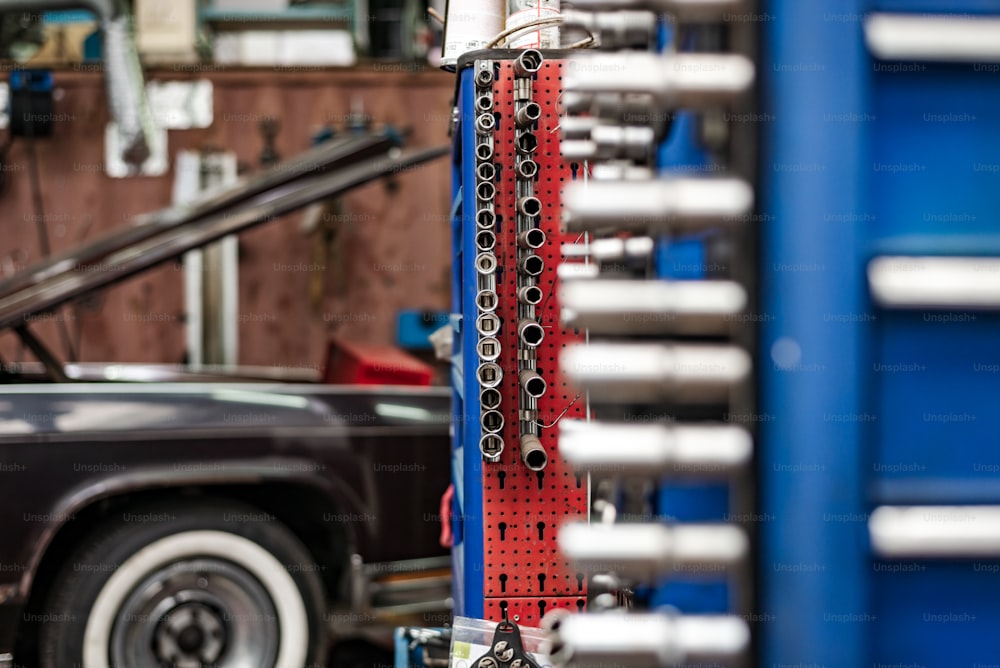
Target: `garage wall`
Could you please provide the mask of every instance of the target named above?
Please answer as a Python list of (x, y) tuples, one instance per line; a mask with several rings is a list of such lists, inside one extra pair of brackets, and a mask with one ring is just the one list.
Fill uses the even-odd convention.
[[(308, 234), (302, 230), (302, 213), (271, 222), (240, 236), (240, 363), (319, 368), (329, 335), (389, 344), (395, 338), (395, 313), (401, 308), (448, 308), (450, 245), (448, 217), (450, 169), (446, 158), (386, 181), (374, 183), (351, 193), (320, 216), (325, 229)], [(375, 126), (389, 123), (408, 132), (408, 146), (421, 147), (446, 143), (454, 75), (383, 66), (378, 70), (279, 72), (264, 70), (192, 72), (165, 70), (147, 72), (147, 80), (209, 78), (215, 86), (214, 124), (204, 130), (170, 131), (170, 150), (218, 148), (235, 151), (242, 164), (255, 171), (264, 142), (258, 123), (268, 116), (280, 120), (276, 149), (285, 159), (308, 147), (310, 136), (324, 123), (342, 129), (353, 104), (361, 103)], [(157, 178), (110, 179), (103, 170), (103, 131), (108, 118), (103, 77), (99, 72), (58, 72), (55, 136), (36, 142), (46, 228), (54, 253), (130, 222), (132, 216), (170, 204), (174, 171)], [(169, 265), (109, 289), (94, 298), (31, 324), (62, 358), (68, 350), (57, 325), (63, 324), (80, 361), (181, 362), (184, 358), (182, 271)], [(41, 258), (37, 219), (31, 196), (27, 145), (19, 139), (8, 154), (7, 189), (0, 196), (0, 274), (7, 276)], [(0, 335), (0, 353), (6, 361), (32, 360), (10, 333)]]

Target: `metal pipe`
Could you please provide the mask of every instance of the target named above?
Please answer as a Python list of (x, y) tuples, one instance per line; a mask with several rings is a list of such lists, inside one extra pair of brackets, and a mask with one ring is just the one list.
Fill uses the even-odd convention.
[(521, 458), (528, 469), (535, 471), (539, 471), (544, 469), (548, 462), (548, 457), (537, 436), (530, 434), (522, 434), (520, 437), (520, 452)]
[(541, 106), (535, 102), (528, 102), (515, 112), (515, 123), (518, 128), (525, 129), (531, 126), (541, 117), (542, 111)]
[(560, 528), (558, 540), (561, 551), (574, 563), (575, 567), (586, 573), (613, 573), (632, 582), (653, 582), (665, 577), (678, 578), (702, 577), (715, 580), (747, 564), (749, 541), (743, 528), (730, 524), (701, 524), (685, 523), (671, 526), (653, 523), (625, 523), (613, 525), (569, 523)]
[(544, 245), (546, 241), (546, 233), (538, 227), (523, 231), (517, 236), (517, 243), (520, 248), (527, 249), (537, 249)]
[(728, 424), (603, 423), (564, 419), (560, 424), (559, 451), (576, 471), (611, 477), (628, 477), (632, 476), (704, 479), (726, 478), (744, 470), (750, 463), (753, 450), (752, 438), (744, 427)]
[(742, 312), (748, 303), (744, 287), (733, 281), (663, 281), (598, 279), (583, 284), (570, 282), (562, 285), (560, 292), (561, 315), (564, 323), (575, 328), (588, 329), (595, 334), (681, 334), (720, 335), (730, 332), (734, 322), (740, 321)]
[(537, 276), (541, 274), (544, 269), (544, 261), (540, 256), (532, 254), (522, 257), (518, 262), (518, 270), (522, 273), (531, 276)]
[(515, 59), (513, 64), (514, 74), (517, 77), (524, 77), (532, 75), (538, 71), (544, 59), (540, 51), (533, 49), (524, 49)]
[(519, 383), (523, 390), (532, 398), (539, 398), (545, 394), (547, 388), (547, 384), (543, 377), (535, 370), (531, 369), (522, 369), (519, 373)]
[(520, 161), (516, 166), (517, 177), (524, 179), (530, 179), (534, 178), (538, 171), (538, 164), (532, 160), (526, 159)]
[(477, 378), (481, 387), (492, 388), (496, 387), (502, 382), (503, 376), (503, 372), (501, 367), (494, 362), (485, 362), (478, 367), (477, 372)]
[(518, 338), (527, 346), (533, 348), (538, 346), (544, 340), (544, 330), (538, 322), (530, 319), (523, 319), (518, 324)]
[(740, 665), (750, 647), (750, 631), (747, 622), (740, 617), (725, 615), (675, 615), (634, 612), (627, 614), (609, 612), (593, 614), (572, 614), (559, 621), (558, 628), (540, 650), (549, 656), (551, 664), (576, 668), (604, 666), (628, 666), (636, 668), (661, 668), (684, 665)]
[(533, 286), (524, 286), (518, 289), (517, 298), (520, 303), (527, 305), (537, 305), (542, 301), (543, 295), (542, 290), (537, 286), (531, 285)]
[(563, 369), (569, 379), (580, 388), (589, 391), (592, 401), (616, 404), (673, 401), (687, 405), (727, 402), (737, 385), (746, 379), (751, 369), (751, 360), (747, 352), (737, 347), (728, 345), (600, 343), (592, 343), (586, 346), (574, 345), (563, 350), (561, 360)]
[(687, 177), (631, 181), (602, 181), (592, 180), (584, 186), (575, 182), (566, 186), (563, 193), (564, 212), (562, 217), (567, 229), (574, 232), (604, 229), (639, 232), (697, 231), (720, 225), (736, 225), (751, 211), (753, 204), (753, 191), (749, 184), (739, 178)]

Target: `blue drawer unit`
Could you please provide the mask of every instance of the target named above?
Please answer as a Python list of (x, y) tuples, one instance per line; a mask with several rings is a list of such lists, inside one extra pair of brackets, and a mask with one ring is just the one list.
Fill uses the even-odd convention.
[[(766, 2), (762, 28), (761, 111), (774, 119), (761, 129), (759, 180), (761, 227), (760, 312), (770, 315), (760, 326), (759, 410), (775, 418), (761, 424), (758, 457), (760, 508), (759, 546), (759, 609), (766, 621), (757, 631), (761, 665), (915, 665), (937, 667), (988, 665), (999, 657), (997, 595), (1000, 547), (992, 537), (1000, 531), (1000, 415), (995, 407), (1000, 383), (1000, 317), (996, 316), (1000, 265), (1000, 53), (980, 37), (985, 21), (1000, 19), (1000, 2), (881, 1), (836, 3)], [(996, 35), (999, 22), (984, 25)]]

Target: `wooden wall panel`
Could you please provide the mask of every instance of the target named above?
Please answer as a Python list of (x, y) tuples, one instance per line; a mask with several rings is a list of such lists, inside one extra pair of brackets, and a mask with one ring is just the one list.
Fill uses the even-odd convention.
[[(395, 340), (395, 313), (402, 308), (447, 308), (449, 297), (450, 232), (447, 218), (450, 174), (447, 158), (353, 192), (323, 214), (330, 233), (302, 231), (302, 214), (291, 215), (240, 236), (240, 361), (244, 364), (319, 367), (330, 334), (385, 344)], [(267, 116), (280, 119), (277, 150), (286, 159), (306, 148), (313, 132), (326, 123), (341, 129), (358, 99), (375, 126), (388, 123), (408, 131), (407, 144), (416, 147), (446, 143), (454, 76), (437, 72), (332, 71), (276, 72), (270, 70), (214, 71), (196, 74), (163, 70), (146, 74), (160, 80), (206, 77), (213, 81), (215, 123), (208, 129), (170, 132), (170, 151), (215, 147), (235, 151), (240, 161), (256, 169), (263, 144), (258, 122)], [(160, 178), (110, 179), (103, 171), (103, 130), (108, 117), (102, 77), (99, 73), (59, 72), (56, 77), (58, 92), (56, 114), (66, 114), (67, 120), (57, 123), (54, 138), (36, 141), (46, 225), (54, 251), (131, 222), (132, 215), (169, 205), (174, 171)], [(65, 349), (55, 319), (63, 319), (82, 361), (179, 362), (184, 358), (182, 272), (170, 265), (106, 290), (95, 298), (33, 323), (41, 337), (63, 356)], [(26, 143), (18, 140), (9, 154), (8, 190), (0, 196), (0, 271), (6, 276), (41, 256), (30, 190)], [(10, 333), (0, 336), (0, 352), (6, 360), (29, 359)]]

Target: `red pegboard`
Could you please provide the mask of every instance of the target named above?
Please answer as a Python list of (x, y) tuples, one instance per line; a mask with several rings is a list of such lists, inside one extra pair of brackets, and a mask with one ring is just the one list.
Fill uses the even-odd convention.
[(503, 599), (489, 598), (485, 600), (485, 615), (488, 620), (502, 620), (505, 602), (508, 617), (520, 625), (530, 627), (539, 627), (543, 616), (555, 608), (567, 609), (577, 613), (585, 608), (586, 598), (582, 596), (576, 597), (562, 596), (560, 597), (526, 597)]
[(503, 368), (504, 449), (497, 463), (484, 463), (483, 486), (485, 615), (492, 620), (502, 619), (501, 602), (507, 602), (509, 615), (520, 614), (520, 623), (538, 624), (542, 607), (580, 609), (585, 601), (586, 581), (559, 552), (556, 538), (560, 525), (569, 520), (584, 520), (587, 514), (588, 494), (586, 478), (578, 477), (558, 454), (558, 419), (583, 417), (584, 405), (559, 372), (558, 360), (561, 349), (580, 337), (561, 328), (556, 275), (561, 258), (560, 245), (578, 241), (561, 233), (561, 188), (580, 170), (563, 162), (560, 153), (560, 100), (563, 60), (545, 60), (533, 81), (532, 98), (543, 110), (534, 132), (539, 146), (533, 157), (539, 167), (533, 194), (543, 203), (539, 226), (547, 233), (547, 243), (535, 252), (545, 260), (545, 268), (536, 283), (544, 292), (543, 302), (536, 307), (537, 318), (545, 329), (545, 338), (537, 350), (537, 369), (549, 385), (546, 394), (538, 400), (538, 415), (545, 425), (557, 424), (540, 430), (539, 438), (549, 457), (548, 466), (537, 474), (526, 468), (519, 457), (516, 267), (516, 254), (514, 79), (511, 60), (496, 61), (500, 70), (494, 86), (494, 110), (501, 116), (494, 135), (495, 161), (499, 174), (494, 204), (497, 215), (497, 292), (500, 298), (497, 313), (504, 323), (500, 336), (503, 356), (498, 362)]

